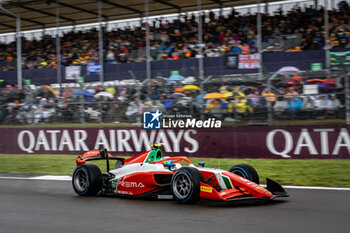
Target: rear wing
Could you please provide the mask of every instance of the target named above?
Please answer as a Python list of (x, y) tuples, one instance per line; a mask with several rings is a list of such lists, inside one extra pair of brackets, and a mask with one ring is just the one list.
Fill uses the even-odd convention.
[(107, 173), (110, 169), (109, 164), (109, 160), (120, 160), (123, 166), (125, 162), (123, 158), (119, 158), (108, 153), (106, 148), (101, 150), (92, 150), (85, 153), (82, 156), (78, 156), (78, 158), (76, 160), (77, 167), (78, 166), (86, 163), (86, 161), (101, 160), (106, 160), (107, 169)]

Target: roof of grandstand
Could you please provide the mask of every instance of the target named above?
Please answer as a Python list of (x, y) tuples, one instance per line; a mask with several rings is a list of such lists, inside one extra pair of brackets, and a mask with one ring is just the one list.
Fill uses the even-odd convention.
[[(0, 3), (8, 10), (21, 17), (21, 30), (30, 30), (54, 27), (56, 20), (55, 16), (56, 0), (0, 0)], [(60, 21), (60, 25), (63, 26), (97, 22), (98, 12), (97, 0), (59, 0)], [(102, 13), (103, 21), (117, 20), (143, 17), (145, 14), (145, 0), (130, 0), (126, 1), (108, 0), (101, 0), (102, 4)], [(175, 13), (193, 11), (197, 11), (197, 0), (149, 0), (149, 15), (152, 16)], [(244, 5), (255, 4), (257, 0), (201, 0), (203, 10), (226, 7), (240, 6)], [(13, 16), (5, 12), (1, 11), (0, 18), (0, 33), (12, 32), (16, 30), (16, 21)], [(271, 2), (278, 0), (267, 0)]]

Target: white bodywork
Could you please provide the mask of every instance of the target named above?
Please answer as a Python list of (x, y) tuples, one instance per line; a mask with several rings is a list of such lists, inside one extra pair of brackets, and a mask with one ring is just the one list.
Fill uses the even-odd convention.
[[(174, 172), (172, 171), (167, 168), (165, 168), (163, 164), (157, 163), (152, 164), (148, 163), (132, 163), (134, 164), (129, 164), (117, 169), (112, 170), (109, 172), (115, 175), (114, 179), (112, 180), (117, 180), (124, 176), (135, 173), (136, 172), (166, 172), (170, 173)], [(210, 168), (200, 167), (196, 167), (192, 164), (189, 164), (189, 167), (194, 167), (198, 169), (200, 171), (206, 171), (214, 173), (222, 189), (228, 189), (228, 188), (225, 184), (222, 176), (222, 172), (227, 172), (227, 171), (220, 169)], [(182, 167), (183, 166), (179, 163), (175, 163), (175, 168), (176, 170)]]
[(165, 168), (164, 165), (160, 164), (140, 163), (135, 163), (127, 165), (126, 165), (120, 168), (112, 170), (109, 172), (115, 175), (115, 178), (112, 179), (118, 179), (124, 176), (135, 173), (136, 172), (164, 172), (173, 173), (170, 170)]

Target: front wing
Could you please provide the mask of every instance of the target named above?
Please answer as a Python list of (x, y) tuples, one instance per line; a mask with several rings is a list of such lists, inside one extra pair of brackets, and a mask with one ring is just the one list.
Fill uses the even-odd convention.
[(200, 183), (200, 197), (204, 199), (216, 201), (223, 201), (230, 202), (234, 201), (251, 200), (272, 200), (278, 197), (287, 197), (289, 196), (280, 184), (268, 178), (266, 180), (267, 184), (265, 188), (252, 182), (247, 180), (245, 187), (236, 185), (233, 188), (220, 191), (218, 191), (213, 187), (203, 182)]

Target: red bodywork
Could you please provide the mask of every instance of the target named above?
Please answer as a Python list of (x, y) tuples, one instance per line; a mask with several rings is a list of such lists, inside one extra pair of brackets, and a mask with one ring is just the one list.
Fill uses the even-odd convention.
[[(268, 199), (274, 197), (272, 193), (263, 187), (251, 181), (239, 176), (229, 172), (223, 172), (222, 174), (229, 177), (232, 182), (233, 188), (224, 190), (218, 190), (213, 187), (219, 187), (219, 183), (216, 178), (210, 181), (205, 183), (201, 182), (201, 188), (200, 197), (206, 199), (221, 201), (228, 201), (235, 200), (240, 197), (247, 197), (264, 198)], [(201, 171), (203, 177), (209, 177), (214, 173), (205, 171)]]
[[(76, 160), (77, 167), (78, 166), (86, 163), (86, 161), (91, 160), (97, 160), (101, 159), (100, 151), (98, 150), (92, 150), (85, 153), (81, 156), (79, 156)], [(108, 153), (109, 158), (114, 158), (116, 157)]]
[(116, 194), (123, 195), (131, 195), (136, 196), (151, 192), (152, 191), (157, 190), (163, 187), (164, 187), (164, 185), (160, 185), (155, 181), (154, 176), (156, 174), (162, 174), (169, 175), (169, 173), (155, 172), (146, 172), (148, 173), (141, 172), (137, 172), (132, 174), (121, 177), (118, 181), (116, 192)]

